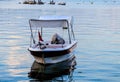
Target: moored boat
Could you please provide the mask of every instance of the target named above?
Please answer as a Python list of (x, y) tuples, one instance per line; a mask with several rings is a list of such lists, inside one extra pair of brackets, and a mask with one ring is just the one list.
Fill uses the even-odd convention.
[(54, 5), (56, 3), (52, 0), (50, 0), (50, 3), (48, 3)]
[(66, 3), (64, 2), (59, 2), (58, 5), (66, 5)]
[(38, 4), (43, 4), (45, 3), (40, 0), (38, 0)]
[[(30, 47), (28, 49), (35, 59), (38, 63), (45, 64), (52, 64), (60, 62), (73, 58), (74, 56), (75, 55), (71, 54), (76, 46), (77, 44), (77, 40), (76, 42), (75, 37), (73, 29), (73, 21), (72, 17), (66, 16), (40, 16), (40, 18), (38, 19), (30, 19), (29, 21), (31, 33)], [(52, 37), (50, 41), (48, 38), (49, 38), (52, 33), (53, 35)], [(61, 31), (59, 30), (55, 30), (57, 29), (62, 29), (62, 31), (66, 31), (61, 33)], [(44, 30), (42, 29), (48, 29), (43, 32)], [(63, 28), (65, 27), (66, 29)], [(49, 28), (51, 28), (51, 29), (49, 29)], [(47, 31), (49, 32), (45, 32)], [(52, 30), (51, 30), (52, 29), (54, 29)], [(45, 37), (47, 38), (44, 38)], [(48, 40), (45, 40), (46, 39)]]

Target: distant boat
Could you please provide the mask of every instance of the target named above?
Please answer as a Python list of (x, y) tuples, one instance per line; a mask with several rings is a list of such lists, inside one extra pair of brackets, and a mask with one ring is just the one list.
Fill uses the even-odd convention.
[(43, 4), (45, 3), (40, 0), (38, 0), (38, 4)]
[(36, 1), (34, 0), (26, 0), (22, 3), (25, 4), (36, 4)]
[(66, 3), (64, 2), (59, 2), (58, 5), (66, 5)]
[(50, 3), (48, 3), (54, 5), (56, 3), (52, 0), (50, 0)]
[(22, 3), (25, 4), (43, 4), (45, 3), (40, 0), (37, 1), (39, 2), (36, 2), (36, 0), (26, 0)]

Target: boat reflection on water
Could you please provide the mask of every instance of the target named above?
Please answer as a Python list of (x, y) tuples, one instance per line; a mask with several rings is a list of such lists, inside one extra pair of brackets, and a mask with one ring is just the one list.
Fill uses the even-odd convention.
[[(56, 80), (62, 81), (67, 80), (68, 81), (69, 79), (69, 82), (72, 82), (73, 79), (72, 78), (73, 72), (75, 68), (76, 63), (75, 58), (75, 57), (72, 59), (71, 59), (58, 63), (49, 65), (45, 65), (38, 63), (35, 61), (33, 62), (30, 72), (28, 73), (28, 77), (33, 78), (38, 80), (36, 81), (41, 80), (39, 81), (53, 80), (51, 81)], [(30, 82), (34, 81), (35, 80), (31, 80)]]

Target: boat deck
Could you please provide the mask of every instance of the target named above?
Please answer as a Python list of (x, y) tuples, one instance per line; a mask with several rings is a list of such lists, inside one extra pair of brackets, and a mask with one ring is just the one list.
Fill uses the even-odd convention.
[[(41, 45), (41, 47), (50, 48), (55, 48), (53, 49), (58, 48), (63, 48), (67, 46), (68, 44), (69, 43), (63, 44), (52, 44), (47, 42), (47, 44), (45, 44)], [(40, 49), (40, 46), (39, 44), (35, 44), (35, 47), (33, 48), (37, 48)]]
[(73, 46), (76, 42), (75, 40), (74, 42), (73, 42), (70, 44), (66, 42), (65, 44), (52, 44), (49, 42), (50, 43), (46, 42), (44, 42), (46, 43), (42, 45), (36, 44), (29, 48), (29, 50), (36, 51), (44, 51), (49, 50), (47, 51), (51, 50), (49, 51), (54, 50), (54, 51), (59, 50), (64, 50), (69, 48)]

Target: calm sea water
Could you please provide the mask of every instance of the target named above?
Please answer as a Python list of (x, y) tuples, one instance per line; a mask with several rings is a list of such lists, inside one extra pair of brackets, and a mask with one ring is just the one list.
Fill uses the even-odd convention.
[[(30, 72), (31, 67), (34, 61), (34, 59), (27, 50), (29, 46), (30, 34), (28, 20), (32, 18), (37, 18), (41, 15), (72, 15), (74, 18), (74, 29), (76, 37), (76, 38), (78, 42), (77, 48), (75, 49), (75, 53), (77, 65), (75, 66), (76, 68), (71, 76), (72, 80), (69, 81), (72, 82), (120, 82), (120, 7), (115, 5), (104, 5), (98, 6), (94, 4), (92, 6), (91, 4), (87, 5), (83, 3), (81, 5), (76, 3), (70, 4), (65, 5), (67, 6), (51, 5), (46, 4), (44, 5), (27, 5), (19, 4), (16, 0), (14, 4), (13, 2), (15, 1), (2, 0), (1, 2), (0, 0), (0, 82), (36, 82), (33, 79), (28, 77), (28, 72)], [(62, 76), (62, 79), (56, 80), (46, 81), (49, 82), (68, 82), (68, 78), (66, 76)]]

